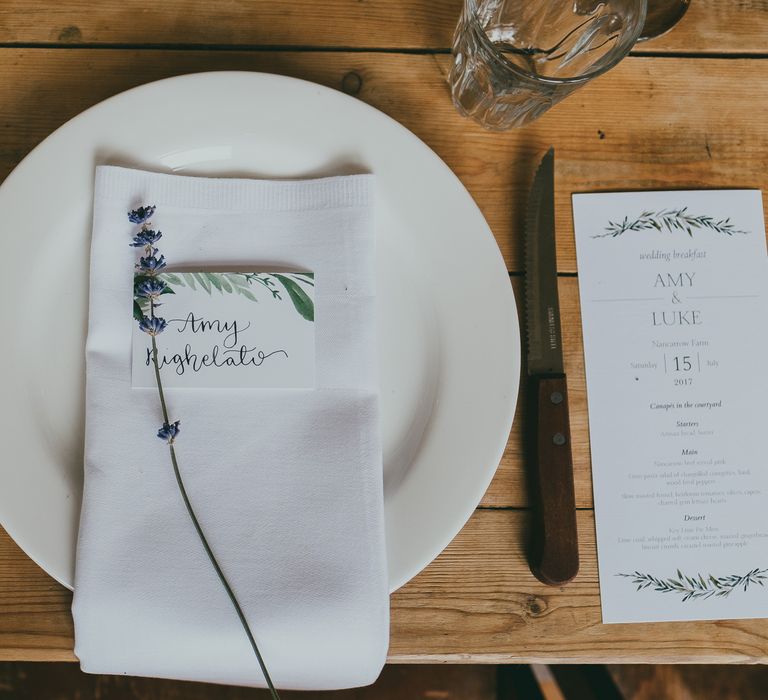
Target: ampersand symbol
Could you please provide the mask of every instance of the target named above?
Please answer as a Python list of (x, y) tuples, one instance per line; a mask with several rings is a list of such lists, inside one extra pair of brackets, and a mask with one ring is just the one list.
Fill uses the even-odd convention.
[(682, 303), (678, 296), (678, 292), (673, 292), (672, 295), (672, 300), (671, 300), (673, 304), (678, 304)]

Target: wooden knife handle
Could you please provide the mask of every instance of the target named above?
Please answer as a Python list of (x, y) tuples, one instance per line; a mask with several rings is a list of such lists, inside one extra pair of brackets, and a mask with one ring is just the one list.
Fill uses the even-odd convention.
[(531, 569), (538, 579), (547, 585), (560, 585), (572, 580), (578, 572), (579, 561), (567, 389), (565, 375), (537, 376), (531, 379), (531, 425), (529, 453), (532, 458), (531, 470), (534, 501), (535, 522), (533, 534)]

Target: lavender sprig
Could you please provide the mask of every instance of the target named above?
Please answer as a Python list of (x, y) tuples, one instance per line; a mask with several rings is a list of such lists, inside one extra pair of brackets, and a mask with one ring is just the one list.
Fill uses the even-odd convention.
[(170, 291), (165, 282), (154, 277), (148, 277), (143, 279), (140, 277), (136, 277), (135, 293), (137, 297), (145, 299), (150, 299), (155, 303), (161, 295)]
[(166, 320), (162, 318), (153, 316), (151, 317), (144, 317), (139, 323), (139, 329), (153, 337), (153, 338), (163, 332), (167, 326)]
[[(132, 247), (144, 248), (144, 256), (139, 258), (134, 276), (134, 316), (141, 330), (151, 337), (151, 356), (161, 408), (163, 423), (156, 436), (168, 444), (171, 462), (178, 487), (188, 514), (205, 551), (231, 602), (242, 625), (268, 686), (273, 700), (279, 700), (279, 696), (273, 684), (248, 623), (232, 589), (219, 565), (203, 532), (188, 497), (178, 464), (175, 443), (180, 433), (180, 420), (170, 421), (162, 383), (158, 358), (157, 337), (167, 328), (167, 321), (155, 315), (159, 297), (164, 294), (173, 293), (166, 283), (154, 276), (166, 267), (164, 255), (157, 256), (159, 250), (153, 246), (162, 236), (161, 232), (152, 229), (150, 219), (156, 210), (154, 205), (140, 207), (127, 213), (129, 221), (142, 227), (133, 237)], [(149, 311), (148, 317), (143, 311), (148, 305)]]
[(134, 237), (130, 247), (149, 247), (151, 251), (147, 254), (152, 254), (151, 246), (153, 245), (162, 238), (162, 232), (150, 229), (146, 229), (142, 228)]
[(158, 432), (157, 437), (168, 442), (169, 444), (173, 444), (180, 431), (180, 421), (176, 420), (173, 424), (164, 423)]
[(135, 268), (143, 275), (155, 275), (162, 271), (166, 266), (166, 262), (164, 256), (161, 254), (159, 258), (154, 255), (150, 255), (145, 257), (141, 257)]

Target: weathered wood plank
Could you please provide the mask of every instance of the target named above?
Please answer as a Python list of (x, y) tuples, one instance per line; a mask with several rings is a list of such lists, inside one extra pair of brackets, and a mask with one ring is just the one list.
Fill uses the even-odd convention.
[[(514, 510), (478, 510), (464, 529), (434, 563), (392, 597), (390, 661), (401, 663), (425, 662), (490, 663), (523, 662), (562, 662), (745, 663), (768, 662), (768, 630), (763, 621), (752, 620), (622, 625), (601, 625), (592, 511), (579, 511), (581, 570), (575, 581), (561, 588), (546, 587), (530, 575), (524, 553), (527, 512)], [(69, 594), (27, 559), (4, 532), (0, 533), (0, 660), (74, 660)]]
[(268, 71), (309, 79), (339, 89), (351, 72), (360, 77), (358, 97), (397, 119), (428, 143), (459, 176), (481, 207), (494, 233), (511, 271), (521, 268), (521, 235), (525, 201), (537, 160), (551, 143), (557, 148), (556, 199), (558, 223), (558, 260), (561, 271), (575, 271), (570, 196), (571, 192), (620, 189), (677, 189), (689, 187), (757, 187), (764, 190), (768, 210), (768, 173), (763, 158), (768, 149), (768, 121), (763, 117), (768, 99), (768, 61), (632, 58), (577, 93), (530, 126), (507, 133), (490, 133), (461, 118), (451, 105), (445, 80), (449, 56), (306, 52), (247, 52), (0, 49), (0, 178), (4, 178), (17, 162), (53, 129), (88, 106), (125, 89), (155, 79), (195, 71), (229, 69)]
[[(523, 550), (527, 513), (520, 511), (477, 511), (466, 527), (438, 559), (392, 598), (392, 640), (389, 657), (397, 662), (420, 661), (470, 662), (481, 657), (484, 662), (605, 663), (643, 662), (656, 663), (751, 663), (768, 661), (768, 629), (762, 620), (602, 625), (600, 614), (593, 512), (580, 510), (578, 517), (581, 569), (573, 583), (557, 588), (543, 586), (529, 572)], [(430, 649), (426, 658), (423, 651), (413, 655), (411, 649)]]
[[(301, 46), (431, 49), (449, 48), (462, 2), (454, 0), (436, 3), (425, 0), (328, 0), (321, 3), (311, 0), (239, 2), (235, 0), (212, 3), (205, 0), (171, 0), (153, 4), (138, 0), (105, 0), (95, 3), (84, 0), (5, 0), (0, 7), (0, 42), (27, 42), (81, 44), (189, 44)], [(635, 51), (730, 53), (766, 53), (765, 37), (768, 33), (768, 2), (761, 0), (726, 2), (722, 0), (694, 0), (687, 15), (674, 31), (651, 42), (639, 44)]]
[(51, 578), (20, 550), (0, 526), (0, 660), (59, 661), (73, 661), (73, 625), (70, 611), (71, 595), (59, 584)]

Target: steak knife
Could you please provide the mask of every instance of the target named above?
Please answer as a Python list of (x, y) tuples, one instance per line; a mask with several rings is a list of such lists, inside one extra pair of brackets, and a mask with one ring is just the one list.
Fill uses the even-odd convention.
[(547, 585), (560, 585), (573, 579), (578, 571), (579, 563), (567, 387), (563, 358), (557, 280), (554, 202), (554, 149), (550, 148), (542, 160), (536, 173), (528, 202), (525, 236), (525, 293), (528, 387), (527, 455), (529, 464), (528, 472), (534, 504), (534, 527), (532, 535), (530, 566), (537, 578)]

